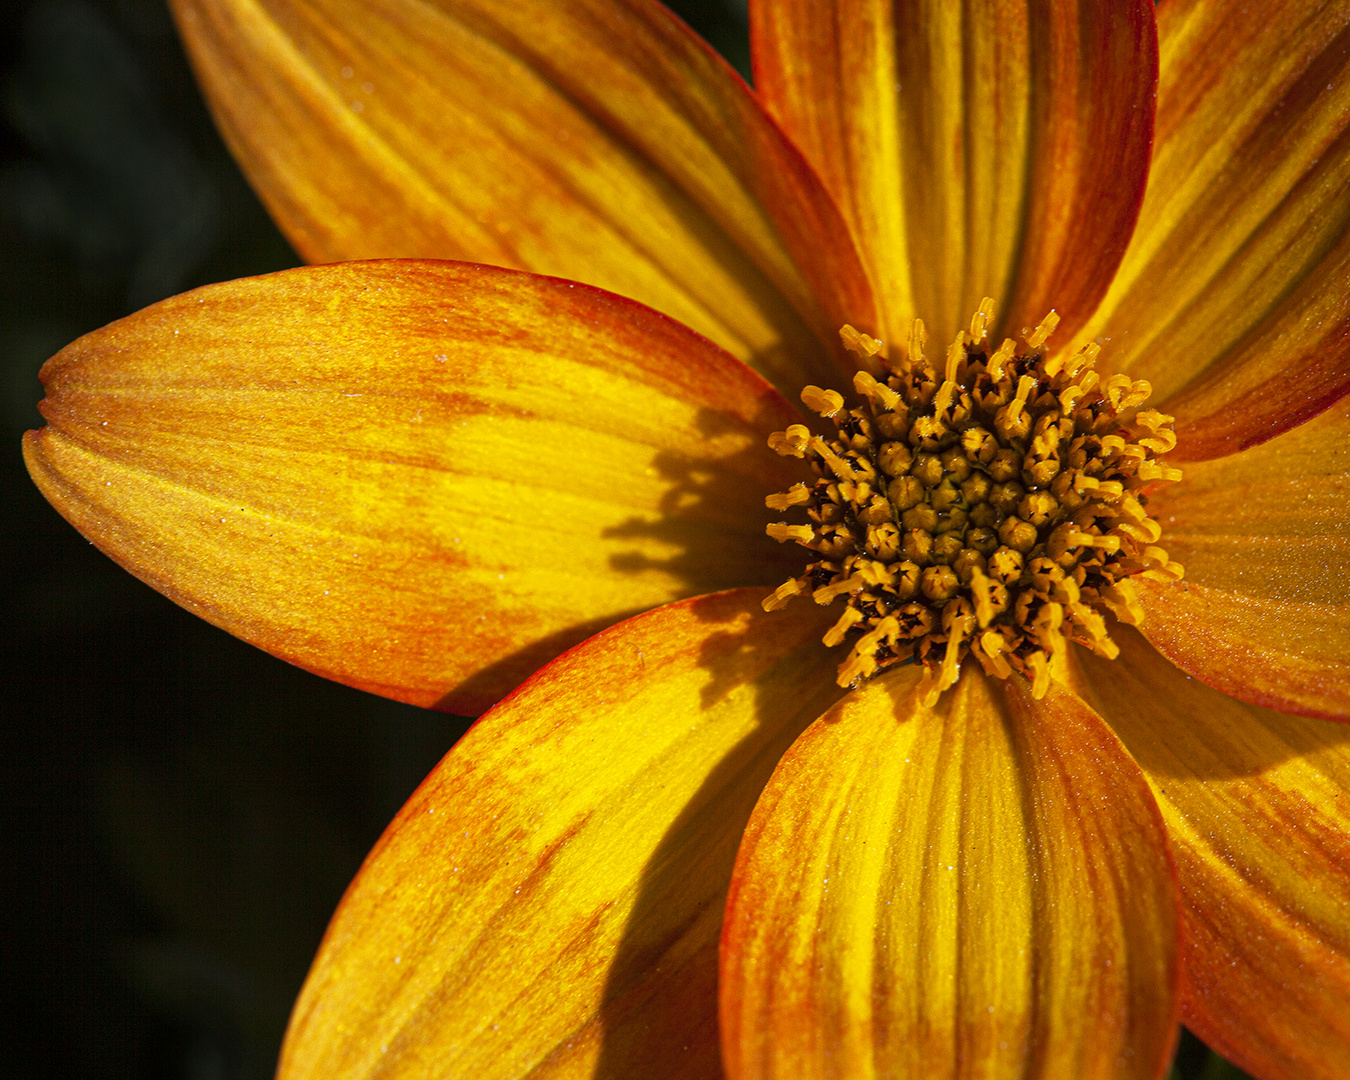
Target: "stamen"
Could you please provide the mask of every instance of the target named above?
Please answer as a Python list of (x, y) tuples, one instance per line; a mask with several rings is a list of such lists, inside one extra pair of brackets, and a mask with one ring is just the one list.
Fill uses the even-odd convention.
[(1150, 409), (1137, 412), (1135, 418), (1136, 422), (1151, 432), (1157, 433), (1170, 427), (1175, 421), (1175, 417)]
[(807, 459), (815, 478), (765, 498), (772, 511), (802, 508), (811, 524), (770, 523), (766, 534), (780, 542), (792, 540), (815, 553), (816, 560), (762, 602), (770, 612), (805, 594), (821, 605), (842, 600), (845, 609), (825, 636), (826, 644), (850, 646), (837, 677), (844, 687), (897, 663), (916, 662), (925, 668), (922, 691), (931, 702), (956, 681), (962, 659), (970, 653), (992, 677), (1026, 676), (1038, 698), (1048, 692), (1052, 660), (1075, 641), (1105, 656), (1116, 656), (1102, 611), (1133, 624), (1144, 616), (1131, 576), (1178, 580), (1185, 572), (1158, 544), (1163, 529), (1147, 512), (1144, 488), (1181, 475), (1157, 459), (1175, 446), (1171, 416), (1139, 407), (1151, 392), (1147, 382), (1115, 374), (1103, 382), (1094, 368), (1101, 346), (1091, 342), (1068, 356), (1047, 357), (1044, 347), (1059, 320), (1052, 311), (1021, 343), (1007, 338), (991, 355), (987, 342), (994, 306), (987, 298), (945, 352), (940, 376), (925, 356), (926, 335), (922, 321), (914, 320), (903, 359), (887, 358), (882, 343), (845, 325), (840, 339), (862, 368), (853, 379), (857, 408), (834, 390), (807, 386), (801, 400), (837, 429), (833, 437), (816, 436), (800, 423), (769, 437), (770, 446), (782, 455)]
[(1136, 626), (1142, 624), (1144, 617), (1144, 611), (1138, 599), (1138, 595), (1133, 580), (1125, 578), (1115, 584), (1101, 590), (1099, 596), (1101, 601), (1120, 621)]
[(846, 324), (841, 328), (840, 333), (841, 340), (846, 349), (865, 362), (867, 367), (872, 367), (874, 363), (873, 358), (884, 352), (883, 343), (865, 334), (861, 333), (851, 326)]
[(1014, 356), (1016, 349), (1016, 343), (1010, 338), (1004, 341), (996, 352), (990, 357), (987, 367), (987, 372), (991, 381), (995, 383), (1002, 381), (1004, 376), (1003, 371), (1004, 367)]
[(1116, 529), (1122, 533), (1147, 544), (1156, 543), (1162, 536), (1162, 527), (1154, 519), (1147, 519), (1139, 524), (1124, 522), (1117, 524)]
[(822, 640), (827, 647), (834, 647), (842, 643), (848, 630), (864, 619), (863, 613), (857, 608), (847, 607), (833, 627), (827, 632)]
[(893, 412), (903, 405), (903, 398), (887, 386), (878, 382), (873, 376), (864, 371), (859, 371), (854, 378), (854, 388), (860, 395), (870, 398), (885, 412)]
[(765, 498), (766, 507), (773, 510), (782, 511), (794, 506), (810, 504), (812, 497), (812, 493), (803, 482), (792, 486), (787, 492), (771, 494)]
[(989, 626), (996, 613), (993, 602), (993, 585), (988, 577), (978, 567), (972, 571), (971, 586), (975, 607), (975, 614), (980, 625), (983, 629)]
[(1065, 641), (1060, 629), (1063, 623), (1064, 606), (1058, 603), (1051, 602), (1042, 605), (1030, 624), (1031, 631), (1047, 655), (1052, 655), (1065, 649)]
[(791, 539), (805, 545), (812, 543), (815, 539), (815, 532), (811, 526), (799, 525), (789, 525), (785, 523), (772, 523), (766, 526), (767, 535), (781, 543)]
[(860, 474), (854, 470), (852, 466), (818, 436), (813, 436), (808, 442), (808, 446), (830, 469), (839, 480), (854, 481), (860, 479)]
[(817, 589), (812, 594), (813, 600), (821, 606), (829, 603), (838, 596), (863, 590), (868, 583), (860, 575), (855, 575)]
[(810, 438), (810, 430), (803, 425), (792, 425), (784, 432), (776, 432), (770, 435), (768, 440), (770, 448), (783, 456), (804, 457), (807, 444)]
[(954, 383), (958, 376), (959, 369), (966, 357), (966, 344), (959, 335), (949, 348), (946, 361), (945, 378), (948, 382)]
[(927, 338), (926, 330), (921, 319), (916, 318), (913, 322), (908, 344), (908, 372), (927, 371), (927, 366), (924, 354)]
[(1025, 662), (1026, 668), (1032, 679), (1032, 689), (1033, 697), (1040, 699), (1048, 692), (1050, 679), (1048, 659), (1045, 653), (1037, 652), (1029, 655)]
[(1072, 384), (1064, 389), (1059, 396), (1059, 400), (1061, 411), (1065, 413), (1072, 412), (1077, 401), (1084, 396), (1084, 392), (1082, 388), (1076, 384)]
[(973, 343), (977, 344), (983, 341), (987, 334), (987, 330), (993, 317), (994, 303), (992, 298), (986, 297), (982, 301), (971, 320), (970, 329), (970, 337)]
[(942, 692), (955, 684), (959, 675), (959, 661), (962, 653), (963, 637), (963, 627), (958, 626), (950, 633), (936, 682), (925, 698), (925, 704), (930, 707), (936, 704)]
[(1148, 481), (1155, 480), (1163, 480), (1171, 482), (1179, 481), (1182, 477), (1182, 471), (1178, 468), (1161, 465), (1153, 461), (1144, 461), (1140, 463), (1137, 475), (1139, 479)]
[(823, 418), (830, 419), (843, 410), (844, 399), (837, 391), (825, 390), (809, 384), (800, 394), (802, 402)]
[(778, 587), (773, 594), (762, 601), (762, 607), (767, 612), (775, 611), (785, 607), (794, 596), (800, 595), (808, 591), (809, 578), (803, 577), (795, 579), (790, 579)]
[(978, 640), (972, 647), (973, 652), (978, 646), (976, 655), (989, 674), (1001, 679), (1006, 679), (1012, 674), (1012, 669), (1007, 660), (1002, 654), (1006, 646), (1006, 641), (1001, 634), (993, 630), (987, 630), (979, 636)]
[(1116, 536), (1100, 536), (1079, 532), (1073, 532), (1068, 535), (1068, 548), (1084, 546), (1098, 548), (1112, 555), (1120, 549), (1120, 538)]
[(1058, 314), (1052, 310), (1032, 332), (1025, 338), (1028, 349), (1032, 351), (1038, 350), (1051, 335), (1060, 321)]

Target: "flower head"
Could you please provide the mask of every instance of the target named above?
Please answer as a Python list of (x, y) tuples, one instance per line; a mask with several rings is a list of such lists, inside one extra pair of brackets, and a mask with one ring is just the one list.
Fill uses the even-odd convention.
[[(293, 1016), (281, 1076), (909, 1076), (1158, 1077), (1180, 1018), (1258, 1077), (1335, 1077), (1350, 1059), (1350, 753), (1340, 721), (1350, 718), (1350, 412), (1349, 6), (1265, 3), (1230, 12), (1199, 2), (1106, 4), (760, 3), (752, 7), (755, 92), (664, 10), (644, 0), (498, 3), (493, 0), (180, 0), (176, 13), (228, 138), (299, 249), (314, 261), (383, 257), (216, 286), (167, 301), (74, 343), (46, 368), (48, 426), (25, 443), (33, 476), (62, 513), (128, 568), (215, 623), (317, 672), (422, 705), (490, 710), (405, 806), (342, 902)], [(923, 328), (952, 348), (930, 361)], [(833, 435), (788, 403), (798, 392)]]
[[(916, 321), (907, 356), (877, 378), (864, 367), (853, 378), (866, 406), (845, 410), (843, 395), (811, 386), (802, 400), (836, 425), (838, 436), (828, 442), (798, 424), (769, 438), (780, 455), (811, 458), (816, 480), (768, 498), (770, 509), (806, 508), (809, 525), (770, 524), (767, 533), (779, 541), (793, 539), (823, 557), (779, 587), (762, 605), (771, 612), (804, 593), (822, 605), (844, 596), (848, 604), (824, 642), (854, 641), (836, 681), (846, 687), (895, 663), (916, 660), (940, 669), (924, 699), (929, 706), (957, 680), (962, 659), (972, 655), (988, 673), (1006, 680), (1014, 669), (1032, 680), (1033, 695), (1043, 698), (1051, 682), (1050, 663), (1066, 651), (1066, 634), (1110, 658), (1119, 653), (1106, 631), (1103, 609), (1132, 624), (1143, 618), (1133, 579), (1138, 574), (1175, 582), (1185, 573), (1157, 544), (1162, 529), (1146, 510), (1147, 489), (1182, 476), (1156, 459), (1176, 445), (1169, 415), (1138, 409), (1151, 392), (1148, 383), (1119, 373), (1103, 384), (1093, 366), (1101, 346), (1090, 344), (1071, 356), (1046, 357), (1043, 348), (1058, 319), (1053, 313), (1028, 335), (1021, 351), (1010, 337), (994, 350), (984, 340), (993, 302), (988, 299), (949, 348), (941, 374), (925, 357), (922, 321)], [(847, 326), (841, 335), (864, 365), (882, 353), (883, 345)], [(1131, 442), (1120, 425), (1126, 411), (1139, 431)]]

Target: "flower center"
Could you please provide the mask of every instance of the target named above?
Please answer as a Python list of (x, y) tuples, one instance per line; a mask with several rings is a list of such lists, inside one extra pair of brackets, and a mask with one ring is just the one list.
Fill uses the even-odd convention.
[(819, 556), (800, 577), (788, 580), (763, 602), (768, 612), (803, 594), (823, 605), (842, 599), (845, 610), (823, 640), (829, 646), (852, 642), (837, 677), (843, 687), (907, 659), (924, 664), (930, 705), (954, 681), (968, 653), (996, 678), (1022, 672), (1039, 698), (1049, 689), (1049, 662), (1073, 640), (1113, 659), (1119, 652), (1108, 636), (1103, 609), (1134, 625), (1142, 616), (1132, 576), (1179, 580), (1184, 570), (1157, 545), (1162, 529), (1146, 511), (1148, 487), (1181, 478), (1180, 470), (1157, 462), (1176, 443), (1171, 416), (1138, 408), (1152, 392), (1149, 383), (1117, 374), (1103, 381), (1093, 367), (1101, 347), (1090, 343), (1072, 355), (1049, 357), (1044, 346), (1059, 320), (1053, 312), (1018, 344), (1009, 338), (991, 353), (985, 340), (994, 302), (985, 298), (970, 325), (949, 347), (941, 373), (924, 356), (924, 325), (916, 319), (905, 358), (889, 359), (883, 344), (845, 325), (840, 336), (862, 366), (853, 383), (862, 405), (847, 409), (842, 394), (808, 385), (801, 400), (837, 428), (828, 439), (799, 424), (770, 436), (769, 445), (780, 454), (808, 459), (816, 478), (765, 499), (771, 510), (803, 509), (810, 524), (770, 523), (767, 534), (780, 542), (792, 539)]

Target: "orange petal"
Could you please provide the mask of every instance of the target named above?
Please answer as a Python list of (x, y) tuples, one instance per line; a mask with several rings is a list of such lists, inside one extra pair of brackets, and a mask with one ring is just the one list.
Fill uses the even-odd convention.
[(1350, 388), (1350, 192), (1350, 9), (1341, 3), (1264, 0), (1232, 8), (1196, 0), (1177, 0), (1158, 8), (1162, 70), (1153, 165), (1137, 231), (1110, 292), (1083, 337), (1108, 336), (1110, 361), (1153, 384), (1162, 408), (1178, 417), (1179, 454), (1195, 458), (1215, 456), (1261, 441), (1315, 414)]
[(1175, 1038), (1175, 886), (1162, 823), (1142, 775), (1100, 719), (1065, 690), (1035, 702), (1021, 680), (1000, 686), (969, 669), (934, 709), (925, 708), (912, 668), (870, 682), (809, 728), (779, 765), (752, 815), (736, 864), (722, 941), (721, 1013), (725, 1064), (731, 1080), (759, 1077), (949, 1077), (1159, 1077)]
[(832, 681), (834, 658), (817, 641), (829, 623), (811, 604), (792, 614), (764, 615), (760, 589), (683, 601), (621, 624), (556, 660), (480, 721), (414, 794), (368, 859), (335, 915), (292, 1017), (278, 1078), (421, 1077), (705, 1077), (717, 1074), (716, 951), (724, 899), (741, 831), (775, 763), (799, 731), (840, 696)]
[(1141, 597), (1149, 618), (1142, 628), (1150, 641), (1179, 666), (1218, 689), (1257, 704), (1306, 715), (1350, 720), (1350, 530), (1346, 517), (1350, 499), (1350, 404), (1349, 398), (1313, 421), (1240, 454), (1186, 465), (1181, 482), (1166, 486), (1150, 500), (1150, 511), (1164, 527), (1163, 543), (1170, 556), (1186, 566), (1186, 579), (1177, 585), (1145, 584)]
[(1273, 601), (1187, 583), (1172, 585), (1147, 582), (1139, 592), (1148, 619), (1143, 628), (1149, 641), (1175, 664), (1216, 689), (1249, 702), (1291, 713), (1332, 720), (1350, 720), (1350, 607), (1322, 603)]
[(303, 269), (201, 289), (163, 302), (77, 341), (46, 366), (48, 427), (27, 437), (28, 467), (50, 501), (100, 548), (188, 609), (275, 654), (333, 679), (418, 704), (467, 711), (485, 708), (542, 663), (616, 619), (678, 597), (736, 584), (777, 583), (801, 562), (764, 537), (764, 494), (791, 484), (796, 472), (765, 447), (765, 434), (797, 416), (767, 384), (711, 343), (639, 304), (573, 283), (463, 264), (392, 261)]
[(885, 317), (891, 337), (903, 336), (906, 321), (917, 313), (942, 343), (966, 323), (983, 296), (989, 295), (1010, 331), (1033, 325), (1053, 306), (1063, 318), (1062, 336), (1079, 327), (1104, 294), (1130, 235), (1142, 199), (1149, 155), (1157, 56), (1152, 4), (1144, 0), (1109, 4), (983, 3), (956, 5), (940, 0), (898, 5), (887, 0), (751, 4), (752, 47), (757, 88), (821, 174), (854, 229), (880, 296), (890, 299)]
[(772, 124), (738, 75), (657, 2), (439, 0), (420, 4), (398, 0), (175, 0), (180, 28), (226, 140), (297, 250), (311, 262), (391, 256), (467, 259), (584, 281), (645, 302), (709, 336), (792, 392), (830, 375), (822, 339), (833, 345), (840, 323), (872, 321), (867, 283), (837, 211), (799, 154)]
[(1340, 1080), (1350, 1062), (1350, 759), (1350, 734), (1345, 727), (1283, 715), (1240, 703), (1183, 676), (1126, 627), (1111, 632), (1122, 650), (1119, 661), (1106, 661), (1079, 651), (1081, 666), (1096, 691), (1094, 702), (1148, 775), (1168, 827), (1178, 871), (1183, 908), (1182, 965), (1183, 1020), (1208, 1044), (1256, 1077), (1307, 1080)]

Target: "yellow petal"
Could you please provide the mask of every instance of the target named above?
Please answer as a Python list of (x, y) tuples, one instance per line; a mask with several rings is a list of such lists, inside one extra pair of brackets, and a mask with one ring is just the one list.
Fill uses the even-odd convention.
[(1341, 1080), (1350, 1056), (1350, 731), (1343, 726), (1293, 717), (1242, 704), (1188, 678), (1155, 653), (1132, 631), (1123, 627), (1111, 632), (1123, 651), (1117, 661), (1105, 661), (1078, 649), (1079, 663), (1096, 691), (1094, 702), (1146, 772), (1166, 820), (1179, 877), (1183, 908), (1183, 1019), (1204, 1041), (1257, 1077)]
[(1177, 416), (1181, 455), (1210, 457), (1262, 440), (1318, 412), (1350, 388), (1350, 293), (1345, 286), (1350, 260), (1350, 11), (1344, 4), (1260, 0), (1233, 8), (1194, 0), (1159, 5), (1161, 73), (1154, 158), (1140, 223), (1111, 290), (1083, 337), (1108, 336), (1110, 361), (1153, 384), (1160, 406)]
[(912, 670), (883, 676), (850, 695), (804, 734), (780, 764), (754, 811), (738, 856), (723, 934), (721, 987), (724, 1058), (731, 1080), (765, 1077), (1051, 1078), (1159, 1076), (1174, 1042), (1175, 1000), (1175, 883), (1161, 821), (1141, 773), (1099, 718), (1063, 689), (1036, 703), (1021, 680), (1000, 686), (970, 670), (931, 710)]
[(106, 553), (190, 610), (277, 655), (331, 678), (413, 703), (469, 711), (485, 708), (542, 663), (616, 619), (681, 596), (737, 584), (776, 583), (801, 564), (764, 537), (764, 492), (784, 489), (797, 473), (764, 446), (764, 435), (797, 416), (765, 382), (704, 339), (638, 304), (573, 283), (463, 264), (392, 261), (305, 269), (210, 287), (163, 302), (77, 341), (44, 368), (49, 426), (27, 437), (29, 468), (49, 499)]
[(490, 1080), (525, 1077), (707, 1077), (717, 1072), (716, 951), (724, 898), (740, 833), (774, 764), (799, 731), (839, 696), (832, 684), (833, 658), (817, 642), (828, 621), (814, 610), (772, 617), (758, 609), (764, 590), (743, 590), (674, 604), (617, 626), (558, 659), (482, 719), (421, 786), (371, 854), (335, 916), (293, 1014), (278, 1079), (454, 1076)]
[(1146, 584), (1140, 596), (1149, 617), (1142, 628), (1150, 641), (1175, 663), (1212, 686), (1250, 702), (1285, 711), (1350, 720), (1350, 416), (1350, 398), (1306, 424), (1245, 452), (1209, 461), (1186, 464), (1181, 482), (1165, 486), (1151, 498), (1149, 510), (1164, 527), (1163, 541), (1169, 556), (1186, 566), (1186, 579), (1175, 585)]
[(1036, 324), (1052, 306), (1063, 318), (1063, 338), (1081, 325), (1104, 294), (1134, 226), (1147, 174), (1157, 58), (1152, 4), (1138, 0), (1109, 4), (979, 3), (956, 5), (940, 0), (898, 5), (881, 0), (797, 1), (750, 6), (756, 86), (823, 177), (848, 218), (886, 307), (888, 334), (902, 340), (907, 319), (920, 315), (937, 341), (947, 342), (985, 296), (994, 296), (998, 313), (1011, 333)]
[(735, 73), (661, 5), (643, 0), (628, 3), (458, 0), (175, 0), (180, 29), (227, 142), (297, 250), (310, 262), (379, 257), (467, 259), (584, 281), (645, 302), (717, 341), (791, 392), (830, 375), (827, 350), (842, 323), (872, 321), (866, 282), (841, 220), (816, 179)]

